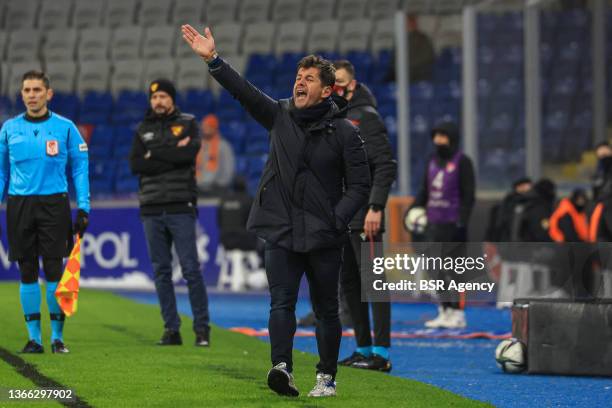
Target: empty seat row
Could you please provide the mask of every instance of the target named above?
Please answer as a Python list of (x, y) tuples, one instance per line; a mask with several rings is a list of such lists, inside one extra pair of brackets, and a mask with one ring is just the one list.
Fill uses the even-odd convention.
[(401, 4), (398, 0), (216, 0), (108, 0), (104, 1), (70, 0), (1, 0), (0, 5), (0, 26), (10, 31), (17, 29), (37, 27), (43, 30), (67, 27), (82, 28), (96, 26), (118, 27), (137, 23), (142, 26), (163, 25), (170, 23), (198, 23), (205, 20), (211, 23), (238, 21), (245, 23), (268, 21), (297, 21), (302, 20), (313, 21), (336, 17), (343, 20), (368, 17), (374, 19), (391, 17)]
[[(184, 43), (178, 26), (169, 26), (142, 28), (141, 26), (126, 26), (112, 30), (108, 28), (68, 29), (50, 30), (44, 37), (40, 34), (26, 29), (10, 32), (0, 32), (0, 57), (10, 62), (29, 61), (41, 57), (46, 61), (62, 61), (76, 59), (81, 61), (102, 60), (110, 59), (114, 61), (144, 58), (184, 57), (193, 54), (192, 50)], [(301, 22), (250, 24), (244, 26), (238, 23), (220, 24), (212, 28), (215, 41), (220, 53), (229, 54), (262, 54), (294, 52), (332, 52), (337, 50), (341, 52), (370, 50), (376, 54), (383, 49), (392, 49), (394, 40), (393, 26), (390, 20), (378, 20), (373, 22), (366, 19), (341, 22), (337, 20), (324, 20), (311, 23)]]
[[(176, 81), (177, 88), (181, 90), (192, 89), (207, 89), (209, 76), (205, 73), (205, 65), (201, 59), (192, 56), (187, 58), (176, 60), (171, 59), (133, 60), (118, 61), (113, 64), (107, 61), (87, 61), (76, 64), (72, 62), (59, 62), (47, 63), (45, 69), (50, 79), (52, 88), (58, 92), (83, 94), (89, 91), (107, 92), (109, 88), (113, 94), (117, 94), (122, 90), (129, 90), (142, 91), (148, 82), (161, 78), (169, 78)], [(0, 77), (2, 81), (1, 93), (12, 97), (16, 95), (20, 89), (22, 75), (29, 70), (42, 68), (40, 62), (35, 61), (10, 64), (2, 64), (0, 71)], [(243, 58), (229, 56), (231, 60), (238, 65)]]

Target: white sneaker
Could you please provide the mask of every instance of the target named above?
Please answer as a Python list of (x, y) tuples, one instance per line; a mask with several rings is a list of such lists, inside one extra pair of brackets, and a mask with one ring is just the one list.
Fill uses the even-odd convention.
[(286, 363), (281, 362), (268, 371), (267, 380), (269, 388), (281, 395), (297, 397), (300, 393), (295, 385), (292, 374), (288, 372)]
[(316, 383), (314, 388), (309, 392), (308, 397), (325, 397), (336, 396), (336, 384), (334, 380), (333, 382), (332, 376), (328, 374), (318, 373), (316, 379)]
[(466, 327), (466, 321), (465, 314), (464, 310), (458, 309), (453, 309), (449, 308), (446, 312), (447, 317), (445, 323), (443, 327), (451, 329), (461, 329)]
[(430, 328), (438, 328), (445, 327), (445, 325), (447, 318), (447, 310), (441, 306), (439, 306), (438, 309), (438, 316), (435, 318), (431, 320), (425, 322), (425, 327)]

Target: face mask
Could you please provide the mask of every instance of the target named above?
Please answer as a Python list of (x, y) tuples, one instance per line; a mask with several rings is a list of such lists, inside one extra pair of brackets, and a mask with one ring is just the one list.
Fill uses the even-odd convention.
[(443, 159), (447, 159), (451, 157), (451, 149), (449, 145), (437, 145), (435, 146), (436, 150), (436, 153), (439, 157)]
[(338, 85), (334, 85), (333, 88), (332, 87), (334, 93), (346, 99), (348, 98), (349, 94), (350, 94), (354, 91), (348, 89), (348, 85), (344, 87)]

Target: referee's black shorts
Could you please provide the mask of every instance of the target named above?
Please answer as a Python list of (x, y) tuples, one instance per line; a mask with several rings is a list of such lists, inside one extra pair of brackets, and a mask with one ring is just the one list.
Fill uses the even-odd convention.
[(9, 195), (7, 202), (7, 231), (9, 247), (9, 260), (14, 261), (21, 259), (29, 259), (40, 256), (45, 257), (68, 257), (73, 247), (73, 239), (71, 213), (69, 198), (67, 192), (49, 195), (37, 195), (25, 196)]

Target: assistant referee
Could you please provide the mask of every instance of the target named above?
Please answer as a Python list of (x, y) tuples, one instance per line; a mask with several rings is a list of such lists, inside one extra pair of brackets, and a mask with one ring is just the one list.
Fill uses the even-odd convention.
[[(27, 111), (5, 122), (0, 131), (0, 198), (2, 198), (8, 182), (7, 217), (7, 229), (9, 248), (9, 260), (18, 262), (21, 277), (20, 298), (30, 339), (23, 349), (23, 353), (43, 353), (40, 323), (41, 290), (38, 283), (39, 267), (39, 258), (41, 256), (47, 284), (46, 296), (51, 322), (51, 350), (55, 353), (68, 353), (63, 341), (63, 327), (65, 318), (53, 294), (62, 276), (63, 258), (69, 256), (73, 243), (73, 232), (82, 236), (88, 224), (88, 214), (90, 209), (88, 171), (88, 148), (73, 122), (50, 111), (47, 106), (53, 95), (47, 75), (39, 71), (28, 71), (23, 75), (21, 93)], [(78, 208), (77, 216), (73, 227), (68, 193), (67, 172), (68, 163), (76, 191)]]

